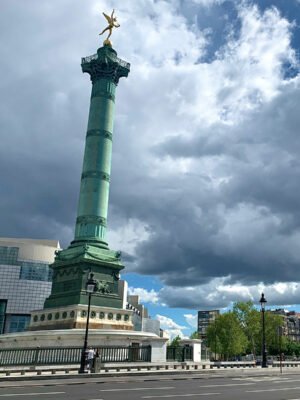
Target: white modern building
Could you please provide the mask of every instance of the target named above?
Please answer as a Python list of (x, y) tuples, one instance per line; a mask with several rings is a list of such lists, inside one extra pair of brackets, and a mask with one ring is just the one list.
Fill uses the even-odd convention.
[(24, 331), (29, 323), (31, 311), (36, 309), (43, 308), (44, 302), (51, 292), (52, 278), (52, 272), (49, 266), (54, 260), (55, 253), (60, 247), (58, 241), (52, 240), (25, 239), (11, 238), (0, 238), (0, 334), (18, 332)]

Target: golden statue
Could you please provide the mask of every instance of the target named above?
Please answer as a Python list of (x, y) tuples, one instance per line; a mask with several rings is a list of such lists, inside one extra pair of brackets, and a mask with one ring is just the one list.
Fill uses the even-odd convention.
[(109, 31), (109, 33), (107, 37), (104, 41), (103, 44), (106, 45), (110, 45), (111, 47), (111, 43), (109, 39), (112, 33), (112, 29), (120, 27), (120, 25), (117, 21), (117, 19), (114, 15), (115, 10), (113, 10), (111, 16), (109, 16), (103, 12), (104, 17), (105, 17), (109, 25), (98, 35), (102, 35), (104, 32)]

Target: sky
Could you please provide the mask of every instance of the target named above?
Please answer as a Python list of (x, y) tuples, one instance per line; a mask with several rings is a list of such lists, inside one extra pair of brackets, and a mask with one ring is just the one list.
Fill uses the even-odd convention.
[(0, 236), (57, 239), (65, 248), (73, 238), (91, 87), (89, 76), (81, 73), (81, 58), (95, 53), (103, 39), (98, 35), (107, 24), (101, 12), (110, 13), (114, 7), (121, 27), (112, 34), (113, 45), (119, 57), (131, 63), (130, 77), (121, 79), (117, 89), (108, 229), (109, 248), (122, 251), (125, 270), (121, 277), (127, 280), (132, 294), (138, 294), (151, 313), (171, 335), (187, 336), (196, 329), (196, 310), (227, 309), (233, 302), (251, 300), (257, 303), (263, 290), (270, 306), (297, 309), (300, 302), (300, 138), (299, 88), (300, 0), (4, 0), (0, 0), (0, 127), (1, 131), (0, 164)]

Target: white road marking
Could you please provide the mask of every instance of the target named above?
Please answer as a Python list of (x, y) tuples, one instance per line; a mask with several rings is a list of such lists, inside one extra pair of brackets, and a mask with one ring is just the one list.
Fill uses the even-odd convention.
[(279, 391), (290, 390), (299, 390), (300, 388), (300, 387), (292, 387), (288, 388), (281, 388), (267, 389), (255, 390), (249, 391), (245, 391), (250, 393), (267, 392)]
[(44, 395), (48, 395), (61, 394), (65, 394), (65, 392), (42, 392), (40, 393), (22, 393), (4, 394), (0, 394), (1, 397), (5, 397), (20, 396), (27, 396)]
[[(247, 381), (264, 382), (273, 381), (279, 378), (278, 377), (278, 376), (274, 377), (257, 377), (239, 378), (234, 378), (231, 380), (243, 381)], [(290, 380), (290, 378), (286, 377), (280, 377), (281, 380)]]
[(145, 396), (141, 397), (144, 399), (159, 398), (165, 398), (180, 397), (184, 397), (201, 396), (218, 395), (222, 394), (220, 393), (195, 393), (193, 394), (183, 394), (163, 395), (149, 396)]
[(164, 390), (175, 389), (175, 387), (141, 387), (139, 388), (126, 388), (108, 389), (103, 389), (99, 391), (104, 392), (109, 392), (126, 391), (132, 391), (149, 390)]
[(300, 379), (294, 379), (286, 377), (286, 378), (282, 376), (281, 377), (277, 376), (272, 376), (274, 377), (268, 376), (267, 376), (260, 378), (261, 377), (242, 378), (234, 378), (231, 380), (236, 381), (242, 381), (261, 382), (273, 382), (277, 380), (279, 382), (283, 382), (281, 381), (288, 382), (300, 382)]
[(234, 384), (236, 383), (230, 384), (217, 384), (207, 385), (203, 385), (199, 386), (202, 388), (217, 387), (224, 387), (241, 386), (245, 386), (254, 385), (257, 383), (252, 382), (250, 383), (238, 383)]
[[(251, 379), (251, 382), (256, 383), (265, 383), (272, 382), (272, 384), (278, 384), (294, 382), (299, 382), (300, 384), (300, 380), (298, 379), (292, 379), (286, 378), (282, 379), (280, 379), (278, 377), (271, 380), (259, 379)], [(250, 378), (249, 379), (250, 381)], [(278, 380), (275, 380), (276, 379)]]

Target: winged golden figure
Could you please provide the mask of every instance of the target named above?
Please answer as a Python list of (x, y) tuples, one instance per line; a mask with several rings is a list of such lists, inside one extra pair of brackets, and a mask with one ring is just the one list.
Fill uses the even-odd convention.
[(108, 15), (103, 12), (103, 14), (106, 19), (108, 23), (108, 26), (98, 35), (101, 35), (105, 33), (107, 31), (109, 31), (109, 33), (106, 39), (105, 39), (104, 43), (110, 43), (109, 39), (112, 33), (112, 29), (120, 27), (120, 25), (117, 21), (117, 19), (114, 15), (115, 10), (113, 10), (110, 17), (109, 15)]

